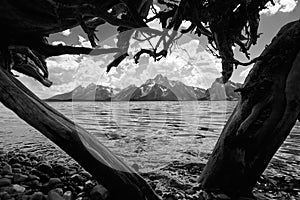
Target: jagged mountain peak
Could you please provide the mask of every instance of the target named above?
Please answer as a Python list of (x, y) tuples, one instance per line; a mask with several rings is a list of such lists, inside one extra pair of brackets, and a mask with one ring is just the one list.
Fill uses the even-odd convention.
[(224, 84), (217, 79), (212, 85), (210, 89), (206, 90), (202, 88), (187, 85), (180, 81), (176, 80), (170, 80), (165, 76), (161, 74), (157, 74), (154, 78), (148, 80), (143, 84), (139, 87), (133, 84), (130, 85), (123, 89), (115, 88), (99, 85), (92, 83), (85, 87), (79, 86), (70, 92), (54, 96), (47, 100), (58, 101), (63, 101), (78, 100), (82, 101), (86, 100), (103, 101), (111, 100), (120, 101), (163, 101), (168, 100), (166, 101), (203, 100), (220, 100), (237, 99), (238, 97), (234, 90), (242, 84), (231, 82), (231, 81), (224, 85)]
[(167, 77), (162, 75), (163, 74), (160, 74), (156, 75), (156, 77), (154, 79), (155, 82), (163, 82), (168, 81), (168, 78)]
[(143, 85), (152, 84), (150, 85), (158, 84), (165, 85), (169, 85), (169, 81), (167, 77), (162, 75), (163, 74), (158, 74), (153, 78), (151, 78), (146, 81)]
[(86, 88), (90, 88), (98, 86), (94, 83), (90, 83), (90, 84), (86, 86)]

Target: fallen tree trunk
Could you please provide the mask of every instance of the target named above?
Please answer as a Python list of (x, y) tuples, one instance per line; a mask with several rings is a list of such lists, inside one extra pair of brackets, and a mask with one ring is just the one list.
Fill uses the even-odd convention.
[(22, 119), (35, 128), (57, 145), (73, 158), (84, 168), (93, 175), (94, 178), (107, 188), (110, 192), (110, 199), (115, 200), (125, 199), (136, 200), (158, 200), (160, 199), (142, 177), (118, 158), (95, 138), (84, 129), (68, 119), (63, 115), (43, 102), (10, 74), (0, 67), (0, 100), (5, 106), (13, 111)]
[(284, 26), (261, 55), (261, 59), (256, 63), (246, 79), (242, 89), (238, 90), (241, 92), (241, 98), (223, 130), (211, 156), (199, 179), (201, 185), (206, 191), (210, 191), (216, 193), (225, 193), (233, 198), (251, 195), (252, 189), (274, 155), (289, 134), (299, 115), (300, 109), (300, 23), (299, 20)]

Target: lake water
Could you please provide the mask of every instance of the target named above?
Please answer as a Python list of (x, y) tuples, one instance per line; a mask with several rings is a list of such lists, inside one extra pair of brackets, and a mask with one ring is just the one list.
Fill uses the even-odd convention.
[[(144, 170), (156, 168), (175, 160), (179, 160), (185, 162), (205, 162), (212, 150), (217, 140), (226, 121), (235, 107), (236, 102), (219, 102), (201, 101), (199, 102), (54, 102), (48, 103), (53, 107), (61, 112), (85, 128), (106, 146), (118, 155), (124, 158), (129, 164), (136, 163)], [(58, 148), (41, 134), (17, 117), (14, 113), (7, 109), (1, 104), (0, 107), (0, 148), (7, 150), (18, 148), (31, 151), (48, 152)], [(287, 171), (292, 170), (299, 175), (300, 167), (300, 124), (297, 123), (286, 141), (282, 146), (273, 159), (273, 163), (279, 163), (279, 166), (283, 166)]]

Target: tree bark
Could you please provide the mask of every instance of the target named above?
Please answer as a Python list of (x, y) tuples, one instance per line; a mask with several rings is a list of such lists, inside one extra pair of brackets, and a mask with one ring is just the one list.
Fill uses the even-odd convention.
[(262, 59), (256, 63), (246, 79), (242, 89), (238, 90), (241, 92), (241, 98), (223, 130), (210, 158), (199, 179), (201, 185), (204, 190), (216, 193), (225, 193), (233, 198), (251, 195), (252, 189), (274, 155), (289, 134), (296, 121), (300, 111), (300, 21), (298, 20), (285, 25), (278, 33), (269, 46), (267, 46), (261, 55)]
[(84, 168), (93, 175), (93, 177), (97, 180), (110, 191), (110, 199), (115, 200), (125, 199), (136, 200), (158, 200), (160, 199), (142, 177), (136, 173), (133, 169), (129, 167), (104, 146), (94, 137), (81, 127), (68, 119), (50, 106), (43, 102), (10, 74), (0, 67), (0, 100), (5, 106), (13, 111), (21, 118), (51, 140), (73, 158)]

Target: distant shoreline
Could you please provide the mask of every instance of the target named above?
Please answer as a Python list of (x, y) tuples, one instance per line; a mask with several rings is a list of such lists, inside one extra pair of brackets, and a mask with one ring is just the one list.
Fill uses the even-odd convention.
[(45, 99), (42, 101), (49, 102), (126, 102), (130, 101), (131, 102), (156, 102), (160, 101), (165, 102), (176, 102), (174, 101), (183, 102), (193, 102), (202, 101), (200, 102), (209, 101), (215, 101), (213, 102), (222, 101), (239, 101), (237, 100), (206, 100), (208, 99), (202, 100), (59, 100)]

